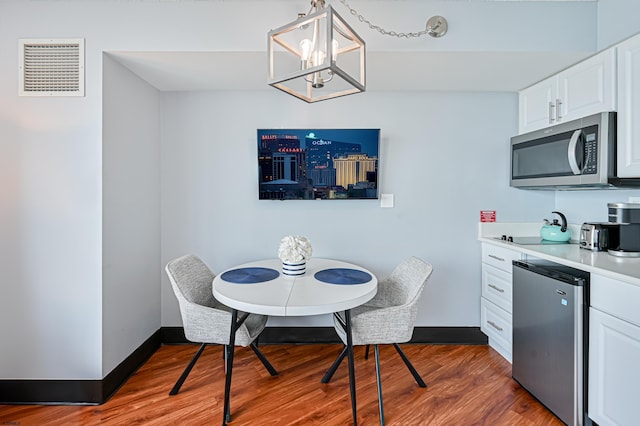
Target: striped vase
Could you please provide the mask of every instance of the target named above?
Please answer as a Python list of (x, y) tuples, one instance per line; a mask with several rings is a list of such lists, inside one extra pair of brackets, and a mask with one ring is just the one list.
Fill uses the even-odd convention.
[(282, 273), (286, 276), (290, 276), (294, 277), (303, 275), (306, 271), (306, 259), (298, 262), (292, 262), (282, 261)]

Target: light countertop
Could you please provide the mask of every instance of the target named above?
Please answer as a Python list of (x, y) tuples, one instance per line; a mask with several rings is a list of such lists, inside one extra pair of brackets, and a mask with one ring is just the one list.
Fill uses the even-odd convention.
[[(480, 223), (478, 237), (479, 241), (518, 251), (526, 255), (554, 262), (618, 280), (640, 286), (640, 258), (624, 258), (611, 255), (606, 252), (598, 252), (582, 249), (576, 244), (526, 245), (521, 245), (500, 240), (500, 235), (521, 236), (537, 236), (541, 223), (505, 223), (496, 222), (492, 223)], [(579, 235), (580, 224), (570, 226), (574, 238)]]

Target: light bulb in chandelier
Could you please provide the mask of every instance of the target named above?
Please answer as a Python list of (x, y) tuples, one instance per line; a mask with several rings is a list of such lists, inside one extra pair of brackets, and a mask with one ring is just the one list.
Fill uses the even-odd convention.
[(300, 49), (300, 56), (302, 69), (303, 69), (307, 68), (307, 64), (311, 56), (312, 48), (312, 43), (310, 39), (304, 39), (299, 42)]
[[(305, 39), (300, 42), (301, 71), (311, 67), (315, 67), (324, 65), (327, 55), (324, 50), (317, 49), (313, 50), (313, 43), (310, 39)], [(327, 70), (327, 77), (323, 76), (322, 72), (315, 72), (310, 76), (305, 77), (306, 81), (311, 84), (314, 89), (320, 89), (324, 87), (325, 83), (330, 82), (333, 78), (334, 74), (331, 70)], [(338, 41), (334, 39), (331, 44), (331, 57), (333, 62), (337, 61), (339, 45)]]
[(332, 55), (332, 60), (335, 62), (337, 60), (339, 48), (339, 42), (335, 39), (333, 39), (332, 42), (332, 51), (331, 49)]
[[(316, 47), (310, 39), (304, 39), (299, 43), (300, 51), (301, 69), (305, 69), (311, 66), (318, 66), (323, 64), (327, 56), (325, 52), (313, 47)], [(337, 61), (339, 48), (339, 44), (337, 40), (333, 39), (331, 45), (331, 56), (333, 62)]]

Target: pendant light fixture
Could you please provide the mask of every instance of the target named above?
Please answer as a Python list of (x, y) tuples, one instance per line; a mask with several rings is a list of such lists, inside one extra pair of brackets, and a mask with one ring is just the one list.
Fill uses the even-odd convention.
[(365, 91), (365, 43), (335, 11), (331, 6), (325, 7), (325, 0), (311, 0), (311, 9), (306, 15), (300, 14), (297, 20), (274, 30), (268, 32), (268, 81), (270, 85), (309, 103), (325, 100)]

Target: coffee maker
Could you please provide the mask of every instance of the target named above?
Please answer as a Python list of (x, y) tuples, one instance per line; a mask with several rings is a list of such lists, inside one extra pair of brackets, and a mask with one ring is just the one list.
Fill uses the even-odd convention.
[(609, 223), (615, 225), (609, 231), (609, 240), (608, 253), (620, 257), (640, 257), (640, 203), (608, 203), (608, 213)]

